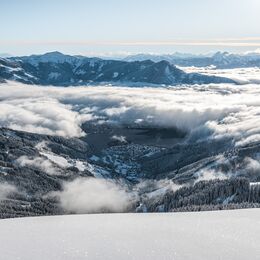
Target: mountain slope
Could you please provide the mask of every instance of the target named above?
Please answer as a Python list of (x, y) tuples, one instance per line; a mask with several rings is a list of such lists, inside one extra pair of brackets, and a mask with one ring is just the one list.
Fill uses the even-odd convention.
[(118, 84), (123, 83), (128, 84), (143, 83), (165, 85), (192, 84), (225, 83), (235, 83), (233, 80), (222, 77), (202, 75), (197, 73), (186, 73), (173, 65), (167, 61), (154, 62), (150, 60), (129, 62), (114, 60), (104, 60), (97, 58), (88, 58), (80, 56), (71, 56), (56, 52), (40, 55), (34, 55), (26, 57), (15, 57), (8, 59), (0, 59), (0, 78), (7, 80), (13, 80), (29, 84), (52, 85), (58, 86), (81, 85), (92, 84), (109, 83)]
[[(245, 158), (257, 156), (259, 149), (259, 145), (239, 148), (232, 156), (232, 150), (227, 147), (217, 148), (218, 144), (213, 142), (209, 145), (212, 149), (210, 155), (206, 148), (204, 153), (197, 151), (195, 145), (185, 143), (181, 149), (178, 144), (173, 148), (160, 149), (156, 146), (116, 141), (108, 143), (101, 152), (96, 152), (87, 141), (94, 138), (97, 146), (98, 142), (94, 135), (90, 133), (89, 139), (69, 138), (36, 134), (12, 130), (0, 127), (0, 218), (71, 213), (93, 212), (85, 201), (85, 196), (91, 196), (92, 191), (88, 190), (87, 195), (79, 188), (85, 189), (84, 180), (109, 180), (127, 193), (129, 198), (124, 211), (131, 212), (186, 211), (252, 207), (259, 207), (260, 199), (259, 171), (254, 169), (244, 171), (245, 166), (243, 162)], [(61, 205), (58, 194), (66, 196), (69, 187), (74, 187), (79, 181), (79, 185), (76, 191), (76, 201), (82, 201), (76, 210), (72, 209), (70, 205)], [(213, 172), (217, 173), (221, 168), (223, 173), (215, 180), (204, 178), (203, 174)], [(99, 207), (100, 202), (97, 198), (97, 207), (94, 212), (119, 212), (113, 208), (106, 210)], [(236, 171), (236, 174), (228, 178), (230, 172)], [(201, 150), (209, 146), (201, 144)], [(118, 205), (117, 199), (113, 205)]]

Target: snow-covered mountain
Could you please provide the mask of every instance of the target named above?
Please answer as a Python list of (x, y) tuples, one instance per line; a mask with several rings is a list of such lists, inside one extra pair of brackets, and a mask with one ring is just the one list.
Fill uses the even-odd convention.
[[(162, 148), (144, 144), (146, 137), (143, 133), (143, 143), (132, 142), (115, 138), (115, 133), (124, 132), (135, 133), (136, 128), (108, 128), (104, 127), (94, 127), (92, 133), (88, 127), (88, 136), (84, 138), (65, 138), (57, 136), (41, 135), (0, 128), (0, 218), (73, 213), (112, 212), (154, 212), (189, 211), (255, 207), (259, 207), (260, 199), (259, 170), (255, 168), (244, 170), (246, 158), (257, 158), (260, 144), (255, 142), (254, 146), (244, 146), (234, 150), (228, 140), (195, 144), (178, 144), (170, 148)], [(237, 173), (228, 179), (230, 172)], [(140, 129), (136, 136), (140, 135), (144, 130)], [(99, 196), (100, 192), (105, 194), (105, 198)], [(161, 135), (163, 135), (163, 130), (158, 129)]]
[(13, 80), (25, 83), (33, 84), (65, 86), (74, 85), (81, 85), (101, 83), (128, 84), (134, 84), (138, 83), (163, 85), (196, 84), (221, 83), (235, 83), (233, 80), (222, 77), (202, 75), (197, 73), (186, 73), (169, 62), (170, 61), (162, 60), (155, 62), (150, 60), (134, 61), (104, 60), (97, 58), (88, 58), (80, 56), (73, 56), (67, 55), (57, 52), (53, 52), (42, 55), (36, 55), (21, 57), (15, 57), (7, 59), (0, 59), (0, 80)]
[(140, 54), (128, 56), (124, 60), (133, 62), (134, 61), (143, 61), (148, 59), (157, 62), (165, 60), (172, 64), (180, 66), (192, 66), (201, 67), (214, 66), (219, 69), (228, 68), (260, 67), (260, 52), (252, 52), (244, 54), (233, 54), (226, 52), (218, 52), (211, 55), (203, 55), (181, 54), (177, 53), (173, 54), (162, 55), (144, 54)]
[(155, 62), (159, 62), (160, 61), (165, 60), (172, 63), (174, 60), (183, 59), (198, 58), (211, 57), (208, 55), (198, 55), (186, 53), (182, 53), (176, 52), (177, 53), (169, 54), (149, 54), (139, 53), (141, 54), (128, 55), (127, 57), (123, 58), (123, 60), (132, 62), (133, 61), (138, 61), (151, 60)]

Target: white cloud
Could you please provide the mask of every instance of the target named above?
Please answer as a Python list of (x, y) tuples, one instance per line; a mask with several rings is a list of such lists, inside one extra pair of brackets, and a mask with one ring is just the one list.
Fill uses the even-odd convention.
[(165, 88), (135, 88), (102, 86), (94, 87), (40, 87), (24, 85), (16, 83), (10, 83), (0, 85), (0, 125), (16, 129), (41, 133), (65, 136), (69, 137), (82, 135), (81, 124), (86, 121), (97, 120), (113, 124), (141, 124), (146, 126), (175, 127), (199, 137), (221, 138), (226, 136), (233, 137), (238, 146), (260, 140), (260, 86), (251, 84), (240, 86), (225, 84)]
[(126, 138), (127, 137), (123, 136), (114, 135), (110, 138), (114, 141), (118, 141), (122, 143), (126, 143), (127, 141), (126, 142)]
[(217, 76), (224, 77), (232, 79), (240, 84), (260, 84), (260, 68), (256, 67), (246, 68), (224, 69), (217, 69), (213, 66), (205, 67), (197, 67), (191, 66), (193, 67), (182, 67), (180, 68), (189, 73), (199, 73), (212, 76)]
[(253, 159), (249, 157), (246, 157), (245, 160), (246, 166), (246, 170), (256, 172), (260, 172), (260, 161), (258, 160)]
[(86, 178), (78, 178), (71, 182), (65, 183), (63, 191), (54, 194), (59, 198), (62, 208), (69, 212), (78, 213), (88, 213), (111, 212), (121, 212), (125, 211), (130, 201), (130, 197), (125, 191), (115, 184), (109, 181), (104, 179)]
[(68, 104), (63, 104), (46, 92), (42, 91), (36, 87), (23, 86), (23, 85), (13, 83), (9, 85), (0, 86), (0, 125), (14, 129), (45, 134), (65, 136), (71, 137), (74, 136), (79, 136), (83, 134), (80, 128), (81, 119), (77, 112), (72, 111), (72, 107)]
[(60, 173), (60, 172), (57, 167), (56, 169), (53, 164), (50, 160), (49, 160), (42, 157), (38, 157), (30, 158), (27, 156), (20, 156), (16, 161), (19, 165), (23, 167), (26, 166), (32, 166), (37, 168), (45, 172), (50, 175), (56, 175)]
[(0, 201), (3, 200), (4, 200), (11, 194), (16, 192), (17, 190), (18, 189), (14, 186), (7, 183), (0, 183)]

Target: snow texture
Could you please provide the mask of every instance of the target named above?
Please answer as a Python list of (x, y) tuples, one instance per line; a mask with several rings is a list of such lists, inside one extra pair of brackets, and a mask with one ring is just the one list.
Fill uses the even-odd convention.
[(18, 259), (25, 260), (36, 259), (41, 260), (46, 259), (50, 260), (111, 259), (190, 259), (194, 260), (213, 259), (259, 259), (260, 253), (260, 209), (255, 209), (242, 210), (187, 213), (141, 214), (115, 214), (81, 215), (46, 217), (0, 220), (0, 227), (1, 232), (0, 243), (1, 259), (9, 260)]

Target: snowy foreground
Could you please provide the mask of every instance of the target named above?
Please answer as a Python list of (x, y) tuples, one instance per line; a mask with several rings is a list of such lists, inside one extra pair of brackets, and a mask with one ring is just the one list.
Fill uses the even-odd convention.
[(171, 259), (260, 259), (260, 209), (241, 210), (208, 212), (151, 214), (115, 214), (81, 215), (8, 219), (0, 221), (0, 259), (24, 259), (28, 260), (35, 259), (41, 260), (46, 259), (50, 260), (71, 259)]

